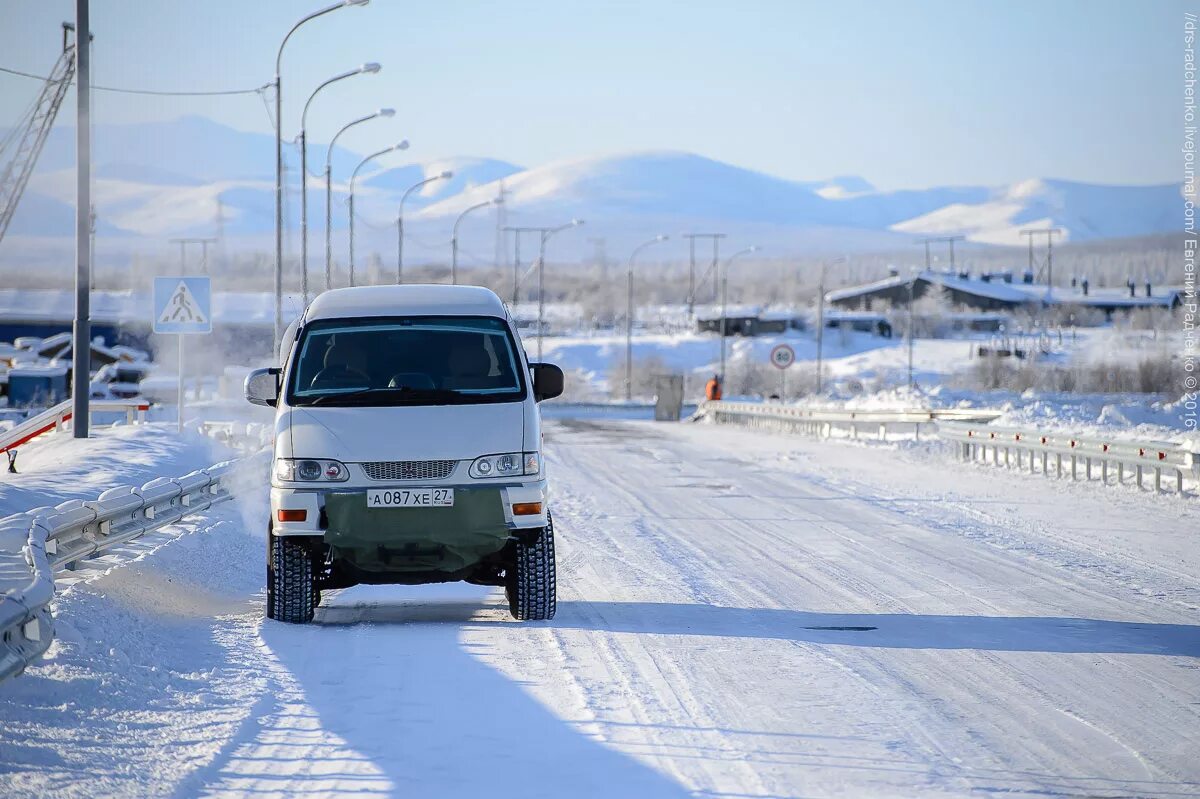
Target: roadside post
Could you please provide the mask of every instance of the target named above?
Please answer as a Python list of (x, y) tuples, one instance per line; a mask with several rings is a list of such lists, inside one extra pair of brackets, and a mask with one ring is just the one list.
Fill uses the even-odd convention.
[(795, 353), (792, 347), (786, 344), (779, 344), (771, 350), (770, 356), (770, 360), (773, 366), (780, 370), (780, 396), (782, 402), (786, 397), (786, 371), (795, 361)]
[(211, 282), (209, 277), (182, 276), (154, 277), (154, 317), (153, 332), (178, 335), (178, 430), (182, 433), (184, 416), (184, 336), (210, 334), (212, 330), (211, 297)]

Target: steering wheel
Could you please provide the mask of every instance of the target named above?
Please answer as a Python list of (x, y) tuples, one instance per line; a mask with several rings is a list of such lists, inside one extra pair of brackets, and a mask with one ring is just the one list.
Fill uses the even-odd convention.
[(338, 387), (348, 384), (361, 383), (370, 385), (370, 378), (366, 373), (343, 364), (324, 367), (315, 374), (310, 384), (310, 388), (318, 388), (323, 384)]

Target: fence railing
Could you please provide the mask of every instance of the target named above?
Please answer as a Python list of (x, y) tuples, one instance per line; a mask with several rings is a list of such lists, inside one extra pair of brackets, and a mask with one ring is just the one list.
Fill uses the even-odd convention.
[(854, 411), (832, 408), (810, 408), (764, 403), (719, 402), (702, 404), (696, 415), (713, 421), (775, 431), (796, 432), (828, 439), (838, 434), (851, 439), (870, 437), (886, 440), (898, 437), (920, 438), (923, 424), (937, 439), (955, 443), (960, 459), (1075, 480), (1098, 480), (1104, 484), (1145, 486), (1149, 478), (1155, 491), (1164, 491), (1164, 482), (1169, 482), (1174, 493), (1185, 494), (1189, 483), (1200, 492), (1200, 454), (1180, 444), (1079, 436), (1027, 428), (999, 427), (989, 424), (1002, 413), (987, 409), (901, 410)]
[(1063, 478), (1091, 481), (1097, 477), (1104, 484), (1131, 484), (1143, 488), (1148, 474), (1152, 476), (1154, 490), (1163, 491), (1164, 475), (1177, 493), (1184, 494), (1186, 482), (1200, 482), (1200, 455), (1183, 446), (1168, 442), (1136, 441), (1080, 436), (1024, 428), (996, 427), (951, 422), (938, 425), (940, 439), (955, 442), (961, 459)]
[[(67, 400), (21, 422), (11, 429), (0, 434), (0, 454), (12, 450), (45, 433), (52, 431), (61, 431), (73, 415), (73, 404), (71, 400)], [(89, 402), (90, 413), (103, 412), (125, 412), (127, 423), (131, 424), (137, 421), (145, 421), (145, 415), (151, 405), (146, 400), (93, 400)]]
[(942, 409), (853, 410), (834, 408), (817, 408), (766, 403), (711, 401), (700, 406), (696, 415), (710, 418), (719, 423), (734, 424), (760, 429), (800, 433), (822, 438), (843, 437), (854, 439), (869, 437), (885, 440), (901, 436), (919, 439), (923, 430), (932, 432), (932, 425), (945, 420), (988, 422), (1000, 416), (1000, 411), (985, 409)]
[(60, 568), (73, 569), (79, 561), (169, 525), (234, 496), (240, 486), (261, 486), (270, 454), (264, 451), (248, 458), (223, 463), (176, 478), (158, 478), (139, 487), (121, 486), (106, 491), (93, 501), (70, 500), (53, 507), (44, 507), (0, 519), (0, 681), (16, 675), (47, 649), (55, 633), (50, 608), (54, 592), (54, 570)]

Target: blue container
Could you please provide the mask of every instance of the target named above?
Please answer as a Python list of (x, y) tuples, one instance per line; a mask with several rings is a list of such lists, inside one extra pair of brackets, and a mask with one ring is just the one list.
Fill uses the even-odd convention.
[(12, 368), (8, 374), (8, 387), (9, 407), (49, 407), (68, 399), (67, 368), (62, 366), (27, 366)]

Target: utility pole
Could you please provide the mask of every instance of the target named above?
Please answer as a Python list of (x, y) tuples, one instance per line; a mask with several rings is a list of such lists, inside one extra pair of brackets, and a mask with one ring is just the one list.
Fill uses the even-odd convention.
[(846, 262), (847, 258), (843, 256), (836, 258), (831, 261), (822, 261), (818, 285), (818, 307), (816, 337), (817, 350), (816, 365), (816, 393), (820, 394), (822, 389), (823, 353), (823, 332), (825, 327), (824, 312), (826, 275), (828, 267), (840, 263)]
[(73, 434), (74, 438), (87, 438), (89, 434), (91, 342), (90, 319), (90, 296), (91, 274), (90, 251), (91, 167), (90, 104), (90, 41), (89, 0), (76, 0), (76, 76), (77, 98), (76, 138), (77, 148), (76, 259), (76, 301), (73, 334), (72, 366)]
[(1052, 254), (1052, 243), (1055, 235), (1062, 235), (1063, 231), (1061, 228), (1049, 227), (1051, 228), (1029, 229), (1021, 230), (1020, 234), (1029, 238), (1029, 248), (1030, 270), (1032, 271), (1034, 261), (1033, 256), (1033, 236), (1038, 235), (1045, 235), (1047, 248), (1046, 263), (1046, 281), (1049, 292), (1053, 287)]
[(914, 292), (916, 279), (911, 275), (908, 285), (908, 337), (907, 358), (908, 388), (911, 394), (914, 385), (913, 376), (913, 361), (915, 332), (914, 307)]
[(594, 250), (593, 259), (595, 263), (599, 268), (599, 275), (602, 283), (607, 283), (608, 277), (606, 246), (606, 238), (602, 237), (588, 237), (587, 242), (593, 245)]
[(186, 246), (190, 244), (199, 244), (201, 247), (201, 272), (206, 275), (209, 274), (208, 261), (208, 245), (216, 243), (220, 240), (214, 237), (202, 238), (197, 237), (193, 238), (173, 238), (168, 240), (172, 243), (176, 243), (180, 245), (181, 260), (181, 265), (186, 275)]
[(950, 267), (953, 272), (955, 269), (955, 255), (954, 242), (965, 240), (965, 236), (960, 235), (954, 236), (932, 237), (922, 239), (925, 249), (925, 262), (927, 271), (931, 268), (930, 247), (930, 243), (948, 243), (949, 247)]
[(217, 249), (216, 253), (218, 272), (223, 275), (226, 271), (226, 252), (224, 230), (224, 214), (223, 203), (218, 195), (216, 202), (216, 214), (215, 218), (216, 238), (216, 245)]
[(507, 248), (507, 237), (506, 233), (507, 221), (506, 196), (511, 193), (505, 187), (501, 180), (495, 203), (495, 232), (494, 255), (494, 267), (498, 273), (503, 265), (506, 258)]
[[(719, 254), (719, 240), (727, 236), (723, 233), (687, 233), (682, 236), (689, 240), (689, 288), (687, 298), (687, 302), (689, 318), (694, 316), (695, 297), (697, 285), (695, 273), (695, 238), (707, 238), (712, 240), (713, 247), (712, 262), (699, 282), (702, 283), (706, 280), (709, 273), (717, 269)], [(715, 302), (718, 287), (714, 276), (713, 298)]]
[(538, 259), (535, 264), (538, 270), (538, 306), (537, 329), (537, 359), (540, 363), (542, 355), (543, 324), (545, 303), (544, 288), (545, 251), (547, 242), (551, 237), (564, 230), (582, 225), (584, 220), (578, 219), (573, 219), (568, 223), (555, 227), (509, 227), (505, 230), (515, 231), (517, 235), (518, 256), (514, 268), (514, 298), (519, 284), (519, 252), (520, 234), (525, 232), (538, 233), (540, 238)]

